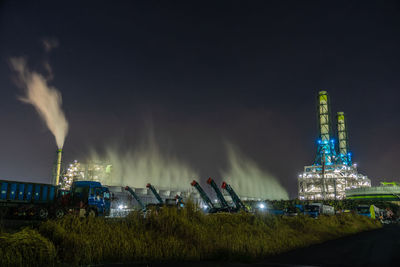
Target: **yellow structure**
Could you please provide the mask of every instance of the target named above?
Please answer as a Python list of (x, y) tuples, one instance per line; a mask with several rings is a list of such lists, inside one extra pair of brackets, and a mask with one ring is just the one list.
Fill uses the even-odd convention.
[(60, 176), (61, 168), (62, 153), (62, 149), (58, 149), (57, 152), (57, 160), (56, 171), (56, 175), (55, 184), (56, 186), (59, 185)]

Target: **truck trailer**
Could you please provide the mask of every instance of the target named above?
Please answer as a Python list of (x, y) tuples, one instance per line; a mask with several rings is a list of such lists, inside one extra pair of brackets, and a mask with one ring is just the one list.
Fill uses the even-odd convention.
[(78, 213), (84, 211), (85, 216), (107, 216), (110, 212), (110, 205), (111, 201), (109, 189), (101, 185), (101, 183), (92, 181), (74, 181), (70, 190), (63, 190), (56, 186), (49, 184), (35, 183), (15, 181), (0, 180), (0, 217), (22, 217), (35, 218), (44, 220), (50, 216), (56, 218), (61, 218), (67, 213)]

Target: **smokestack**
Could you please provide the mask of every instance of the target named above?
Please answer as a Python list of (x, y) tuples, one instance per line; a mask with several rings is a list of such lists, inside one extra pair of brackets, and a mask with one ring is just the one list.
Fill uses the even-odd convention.
[(329, 100), (328, 93), (325, 91), (320, 91), (319, 93), (317, 106), (318, 104), (318, 118), (319, 134), (319, 138), (322, 142), (325, 141), (329, 141), (330, 139), (331, 128), (330, 125), (330, 115)]
[(58, 149), (57, 152), (57, 160), (56, 171), (56, 175), (55, 184), (56, 186), (59, 185), (60, 174), (61, 170), (61, 165), (62, 153), (62, 149)]
[(331, 138), (332, 136), (330, 116), (330, 103), (328, 93), (325, 91), (320, 91), (318, 95), (317, 103), (318, 125), (318, 145), (317, 154), (315, 162), (316, 165), (322, 165), (326, 164), (329, 165), (335, 163), (336, 160), (335, 143), (334, 139)]
[(337, 112), (337, 130), (338, 138), (339, 156), (343, 164), (351, 165), (351, 159), (350, 154), (348, 148), (348, 140), (347, 129), (345, 113), (343, 112)]

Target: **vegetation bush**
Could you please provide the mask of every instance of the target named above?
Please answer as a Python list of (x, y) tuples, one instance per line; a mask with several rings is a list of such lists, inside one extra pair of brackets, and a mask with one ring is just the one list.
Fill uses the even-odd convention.
[(38, 233), (36, 230), (26, 228), (18, 232), (12, 234), (8, 233), (0, 233), (0, 266), (35, 266), (54, 265), (56, 258), (56, 251), (54, 245), (47, 239)]
[(150, 211), (144, 219), (140, 212), (132, 212), (127, 218), (116, 220), (109, 220), (101, 218), (92, 218), (84, 219), (71, 216), (55, 221), (49, 221), (42, 223), (38, 230), (43, 236), (52, 241), (56, 248), (59, 261), (74, 265), (113, 262), (131, 262), (181, 260), (208, 260), (219, 259), (249, 261), (342, 236), (380, 227), (380, 223), (365, 217), (351, 214), (342, 214), (334, 216), (321, 216), (317, 219), (301, 216), (293, 217), (243, 213), (233, 214), (205, 214), (193, 205), (187, 205), (186, 209), (166, 208)]

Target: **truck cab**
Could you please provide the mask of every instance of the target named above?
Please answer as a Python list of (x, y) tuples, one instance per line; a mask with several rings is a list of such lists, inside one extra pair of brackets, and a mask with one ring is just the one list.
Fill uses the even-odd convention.
[(71, 199), (73, 207), (86, 210), (86, 216), (92, 216), (90, 217), (101, 216), (108, 216), (110, 213), (111, 198), (109, 190), (107, 187), (102, 186), (100, 182), (90, 181), (74, 181), (71, 187)]

